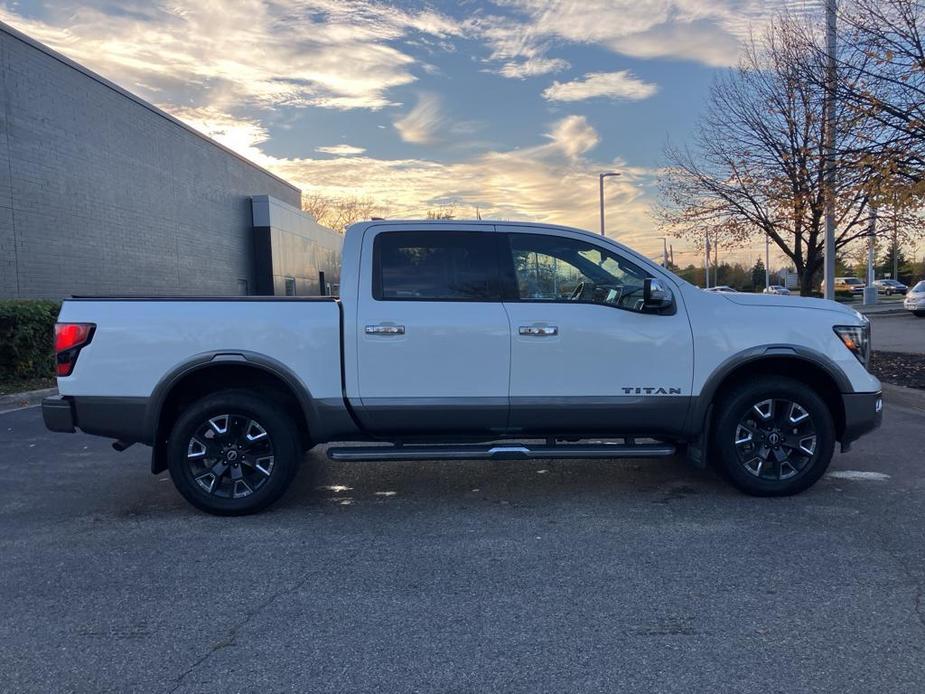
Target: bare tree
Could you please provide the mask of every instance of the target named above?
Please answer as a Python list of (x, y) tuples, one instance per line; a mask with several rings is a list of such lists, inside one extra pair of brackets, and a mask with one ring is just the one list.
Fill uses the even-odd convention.
[(303, 193), (302, 200), (302, 210), (313, 216), (318, 223), (333, 229), (339, 233), (344, 233), (347, 227), (356, 222), (369, 219), (373, 216), (383, 216), (383, 208), (368, 198), (350, 197), (332, 197), (315, 193), (307, 194)]
[[(826, 165), (823, 71), (819, 37), (786, 17), (774, 23), (760, 39), (749, 42), (740, 66), (717, 79), (711, 88), (706, 109), (690, 148), (680, 149), (670, 146), (666, 150), (669, 165), (661, 179), (660, 221), (674, 233), (701, 241), (707, 232), (715, 234), (721, 244), (732, 247), (766, 235), (790, 259), (800, 277), (801, 294), (810, 294), (824, 259), (824, 172)], [(871, 182), (878, 174), (870, 165), (847, 165), (839, 159), (836, 189), (836, 248), (841, 248), (867, 233)], [(837, 151), (849, 151), (875, 136), (878, 122), (841, 104), (835, 112)]]
[(456, 210), (454, 206), (450, 205), (445, 205), (435, 209), (431, 209), (426, 212), (425, 219), (432, 220), (450, 220), (456, 218)]
[(925, 4), (920, 0), (853, 0), (841, 15), (843, 48), (838, 55), (842, 78), (838, 84), (837, 97), (863, 119), (868, 119), (878, 124), (871, 137), (856, 143), (856, 148), (845, 148), (842, 153), (877, 169), (881, 180), (879, 187), (888, 204), (915, 207), (925, 198), (925, 35)]

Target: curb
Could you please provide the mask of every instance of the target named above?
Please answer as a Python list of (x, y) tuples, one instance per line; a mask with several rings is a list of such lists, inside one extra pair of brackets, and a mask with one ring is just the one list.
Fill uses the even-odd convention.
[(884, 397), (884, 403), (890, 405), (896, 405), (925, 412), (925, 390), (895, 385), (887, 383), (880, 383)]
[(38, 405), (46, 397), (57, 395), (58, 391), (57, 388), (50, 388), (4, 395), (0, 395), (0, 414)]
[(901, 315), (912, 312), (900, 307), (891, 307), (883, 309), (867, 309), (866, 311), (864, 306), (855, 309), (864, 315), (870, 316)]

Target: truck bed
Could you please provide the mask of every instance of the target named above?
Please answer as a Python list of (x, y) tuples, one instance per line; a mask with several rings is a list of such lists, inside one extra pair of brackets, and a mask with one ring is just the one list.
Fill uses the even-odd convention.
[(342, 399), (341, 360), (341, 310), (339, 302), (333, 297), (248, 297), (74, 297), (63, 302), (59, 321), (95, 323), (96, 327), (91, 343), (84, 348), (71, 376), (59, 379), (59, 390), (62, 395), (103, 397), (110, 396), (146, 398), (151, 396), (159, 381), (192, 360), (216, 354), (259, 354), (285, 365), (311, 392), (314, 399)]

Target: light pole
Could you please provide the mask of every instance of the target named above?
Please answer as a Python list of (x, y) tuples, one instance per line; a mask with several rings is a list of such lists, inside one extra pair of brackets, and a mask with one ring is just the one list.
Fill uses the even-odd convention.
[(604, 172), (599, 174), (599, 184), (600, 206), (600, 234), (605, 237), (605, 223), (604, 200), (604, 179), (607, 177), (616, 176), (620, 176), (621, 174), (617, 172)]
[(667, 241), (667, 237), (660, 237), (663, 242), (663, 257), (662, 266), (667, 269), (669, 264), (668, 246)]
[(710, 288), (710, 258), (711, 248), (709, 231), (708, 228), (705, 232), (705, 254), (704, 258), (705, 262), (705, 288)]
[(769, 276), (770, 278), (769, 269), (769, 234), (766, 233), (765, 240), (765, 289), (769, 288)]
[(824, 100), (825, 157), (824, 178), (825, 239), (824, 246), (824, 298), (834, 300), (835, 246), (835, 189), (836, 173), (834, 160), (835, 146), (835, 95), (837, 75), (836, 68), (836, 0), (825, 0), (826, 20), (826, 35), (827, 57), (825, 77), (826, 86)]
[(874, 285), (875, 276), (874, 269), (874, 258), (877, 218), (877, 208), (871, 204), (870, 211), (870, 218), (867, 243), (868, 241), (867, 270), (866, 286), (863, 291), (863, 304), (873, 304), (877, 303), (878, 295), (877, 289)]

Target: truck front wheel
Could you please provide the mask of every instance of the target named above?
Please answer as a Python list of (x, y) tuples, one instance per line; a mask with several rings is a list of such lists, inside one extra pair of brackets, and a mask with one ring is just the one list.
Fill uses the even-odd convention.
[(742, 383), (730, 389), (718, 404), (713, 441), (716, 460), (721, 470), (736, 487), (749, 494), (759, 496), (781, 496), (795, 494), (808, 488), (820, 478), (830, 463), (834, 451), (835, 431), (832, 416), (826, 404), (818, 394), (802, 383), (791, 378), (763, 376)]
[(192, 404), (181, 412), (174, 425), (168, 441), (168, 468), (177, 490), (192, 504), (203, 511), (218, 515), (243, 515), (259, 511), (276, 501), (287, 489), (299, 466), (302, 451), (296, 426), (280, 405), (245, 390), (226, 390), (209, 395)]

